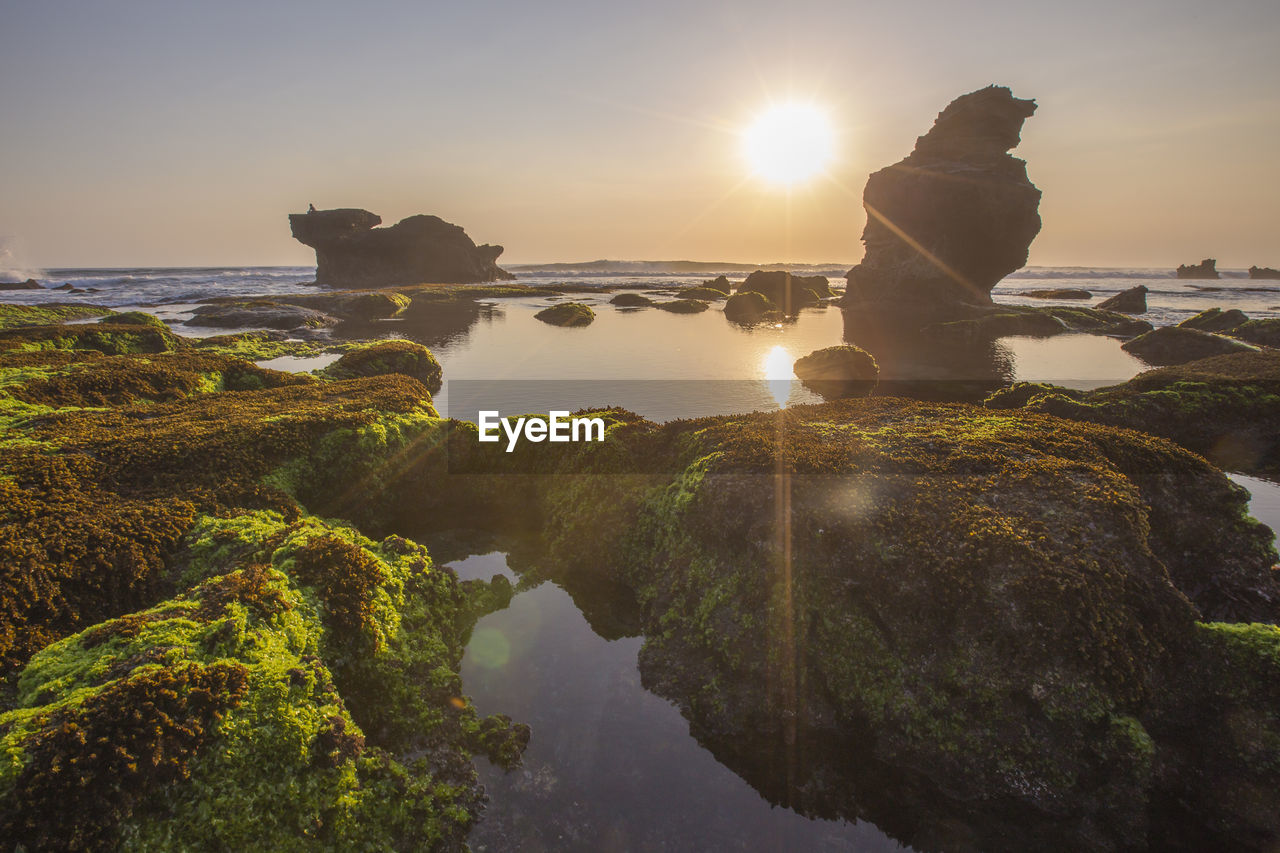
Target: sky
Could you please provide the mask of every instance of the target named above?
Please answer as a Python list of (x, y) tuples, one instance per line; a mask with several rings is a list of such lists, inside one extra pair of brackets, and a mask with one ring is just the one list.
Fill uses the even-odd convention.
[[(476, 242), (503, 244), (506, 264), (623, 258), (854, 263), (861, 257), (862, 189), (868, 174), (904, 157), (950, 99), (995, 82), (1039, 103), (1016, 150), (1042, 192), (1043, 230), (1031, 248), (1031, 264), (1170, 267), (1212, 256), (1225, 268), (1280, 264), (1280, 8), (1276, 0), (1009, 2), (777, 2), (487, 2), (246, 2), (0, 0), (0, 242), (27, 268), (311, 264), (315, 255), (290, 238), (286, 215), (307, 208), (362, 207), (390, 222), (425, 212), (462, 225)], [(835, 157), (824, 175), (788, 190), (754, 179), (741, 155), (741, 132), (766, 105), (794, 99), (821, 104), (837, 129)]]

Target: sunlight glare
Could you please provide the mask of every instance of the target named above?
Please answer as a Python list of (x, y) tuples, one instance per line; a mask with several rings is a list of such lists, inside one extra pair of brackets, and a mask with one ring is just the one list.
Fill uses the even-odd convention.
[(772, 106), (758, 116), (742, 134), (743, 153), (754, 174), (769, 182), (789, 186), (811, 178), (823, 171), (834, 156), (835, 136), (828, 114), (814, 103), (790, 102)]
[(769, 393), (780, 408), (785, 408), (790, 397), (793, 375), (793, 360), (786, 348), (780, 345), (775, 345), (768, 351), (763, 360), (761, 366)]

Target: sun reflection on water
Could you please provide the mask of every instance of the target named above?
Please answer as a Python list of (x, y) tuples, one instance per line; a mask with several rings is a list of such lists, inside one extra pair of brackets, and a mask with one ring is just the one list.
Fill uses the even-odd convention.
[(766, 354), (761, 364), (761, 369), (770, 394), (780, 408), (785, 408), (790, 397), (793, 374), (793, 364), (794, 360), (786, 348), (781, 345), (775, 345)]

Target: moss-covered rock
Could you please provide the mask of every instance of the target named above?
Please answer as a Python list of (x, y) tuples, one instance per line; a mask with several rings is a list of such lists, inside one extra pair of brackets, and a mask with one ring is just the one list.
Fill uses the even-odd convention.
[(535, 314), (535, 318), (545, 323), (552, 325), (568, 327), (581, 327), (589, 325), (595, 318), (595, 313), (590, 306), (580, 303), (567, 302), (557, 304), (542, 310)]
[(1226, 311), (1215, 307), (1204, 311), (1179, 323), (1179, 327), (1212, 333), (1223, 332), (1233, 329), (1250, 319), (1240, 309), (1230, 309)]
[(726, 318), (732, 321), (744, 323), (751, 323), (758, 322), (771, 312), (776, 310), (774, 305), (766, 295), (755, 291), (737, 292), (726, 301), (724, 311)]
[(1257, 351), (1256, 347), (1222, 336), (1179, 326), (1168, 326), (1155, 329), (1131, 340), (1122, 345), (1125, 350), (1138, 356), (1150, 364), (1158, 366), (1175, 365), (1226, 354)]
[(430, 350), (418, 343), (402, 340), (393, 340), (364, 345), (350, 350), (322, 372), (325, 376), (340, 379), (386, 375), (396, 373), (406, 375), (419, 381), (433, 394), (440, 390), (442, 383), (442, 368)]
[(655, 304), (654, 300), (641, 294), (629, 292), (624, 292), (617, 294), (610, 299), (610, 304), (614, 305), (620, 308), (633, 308), (650, 307)]
[(865, 394), (870, 392), (875, 385), (880, 370), (874, 358), (864, 350), (852, 345), (841, 345), (818, 350), (797, 360), (794, 365), (794, 374), (807, 386), (829, 399)]
[[(203, 581), (162, 605), (100, 625), (48, 647), (17, 678), (15, 707), (0, 718), (6, 760), (0, 767), (0, 819), (8, 839), (32, 849), (92, 847), (270, 849), (459, 849), (484, 797), (469, 759), (479, 752), (506, 766), (518, 760), (529, 732), (501, 717), (482, 719), (461, 695), (457, 669), (470, 627), (492, 597), (432, 566), (423, 548), (395, 538), (376, 545), (349, 530), (312, 519), (291, 523), (272, 513), (200, 521), (182, 559), (189, 581)], [(360, 626), (335, 627), (333, 614), (346, 606), (346, 587), (294, 572), (315, 543), (357, 552), (375, 582), (366, 589), (370, 603)]]
[(1269, 318), (1271, 319), (1251, 319), (1231, 329), (1230, 334), (1234, 337), (1255, 345), (1276, 348), (1280, 348), (1280, 319)]
[(681, 289), (678, 293), (681, 298), (705, 301), (715, 301), (728, 298), (728, 292), (711, 287), (703, 286), (699, 286)]
[(1274, 477), (1280, 474), (1280, 362), (1280, 353), (1251, 351), (1205, 359), (1145, 372), (1125, 383), (1084, 393), (1045, 384), (1017, 383), (1010, 389), (992, 394), (984, 404), (990, 408), (1025, 408), (1075, 420), (1128, 427), (1167, 438), (1205, 457), (1223, 469)]
[(110, 355), (157, 353), (177, 350), (187, 345), (186, 341), (162, 327), (146, 325), (112, 323), (108, 321), (92, 324), (73, 324), (18, 327), (0, 331), (0, 351), (65, 349), (78, 350), (92, 350)]
[(165, 322), (154, 315), (141, 311), (131, 311), (120, 313), (114, 313), (98, 322), (111, 323), (122, 325), (135, 325), (150, 326), (160, 328), (167, 328)]
[(767, 297), (771, 303), (786, 313), (793, 313), (806, 306), (815, 304), (824, 298), (828, 298), (834, 295), (825, 276), (798, 276), (786, 271), (766, 271), (758, 270), (749, 274), (739, 288), (738, 293), (755, 292), (760, 293)]
[(207, 304), (199, 306), (185, 323), (189, 326), (219, 328), (261, 328), (281, 330), (308, 329), (321, 329), (335, 325), (339, 320), (321, 311), (281, 301), (267, 299), (221, 304)]
[(71, 320), (80, 320), (109, 315), (114, 312), (105, 307), (83, 304), (50, 303), (39, 305), (23, 305), (0, 303), (0, 330), (28, 326), (43, 326), (56, 324)]
[(679, 298), (672, 300), (659, 302), (655, 303), (655, 307), (671, 313), (684, 314), (689, 314), (700, 313), (708, 309), (707, 303), (694, 298)]

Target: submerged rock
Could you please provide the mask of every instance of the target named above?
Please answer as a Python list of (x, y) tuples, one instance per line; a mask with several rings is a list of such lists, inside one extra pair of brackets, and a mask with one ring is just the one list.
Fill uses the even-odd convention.
[(583, 327), (591, 324), (595, 318), (595, 313), (590, 306), (580, 303), (570, 303), (557, 304), (536, 313), (535, 318), (545, 323), (552, 325), (568, 327)]
[(930, 132), (918, 139), (914, 151), (902, 161), (872, 174), (866, 185), (863, 204), (868, 216), (862, 239), (867, 249), (863, 261), (851, 270), (842, 304), (881, 311), (927, 313), (934, 319), (953, 317), (962, 307), (991, 305), (990, 291), (1002, 278), (1026, 264), (1029, 245), (1042, 227), (1037, 207), (1042, 193), (1027, 178), (1025, 162), (1006, 153), (1019, 143), (1022, 124), (1037, 109), (1034, 101), (1014, 98), (1007, 87), (992, 86), (958, 97), (939, 114)]
[(30, 278), (22, 282), (0, 282), (0, 291), (43, 290), (43, 286), (37, 281)]
[(1219, 279), (1220, 277), (1216, 269), (1216, 259), (1204, 259), (1199, 264), (1189, 265), (1180, 265), (1175, 272), (1178, 279)]
[(738, 289), (738, 293), (756, 292), (765, 295), (775, 307), (790, 315), (805, 306), (816, 304), (822, 299), (833, 296), (828, 279), (824, 276), (798, 276), (786, 271), (769, 271), (757, 270), (749, 275)]
[(1280, 270), (1273, 268), (1266, 267), (1250, 266), (1249, 271), (1249, 279), (1265, 279), (1267, 280), (1280, 279)]
[(839, 345), (815, 351), (797, 360), (792, 369), (803, 384), (828, 399), (867, 395), (874, 388), (879, 372), (879, 368), (874, 358), (864, 350), (855, 346)]
[(1131, 314), (1139, 314), (1147, 312), (1146, 296), (1149, 291), (1145, 285), (1137, 285), (1105, 300), (1095, 307), (1099, 310), (1110, 311)]
[(334, 209), (289, 215), (294, 238), (317, 251), (317, 284), (346, 287), (382, 287), (433, 282), (446, 283), (483, 282), (515, 278), (497, 266), (496, 260), (503, 250), (502, 246), (486, 245), (476, 246), (461, 227), (429, 215), (411, 216), (390, 227), (374, 228), (382, 221), (377, 215), (361, 209)]
[(1213, 356), (1241, 352), (1257, 352), (1256, 347), (1226, 337), (1179, 326), (1169, 326), (1155, 329), (1124, 343), (1121, 348), (1138, 356), (1150, 364), (1158, 366), (1181, 364)]

